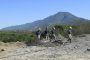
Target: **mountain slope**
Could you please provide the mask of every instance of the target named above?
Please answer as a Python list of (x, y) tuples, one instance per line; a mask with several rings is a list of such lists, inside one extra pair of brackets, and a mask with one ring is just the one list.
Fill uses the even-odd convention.
[(39, 27), (43, 28), (50, 25), (60, 24), (69, 25), (67, 24), (72, 25), (72, 24), (75, 25), (82, 23), (90, 22), (90, 21), (82, 18), (77, 17), (72, 14), (68, 12), (59, 12), (57, 13), (42, 20), (39, 20), (31, 23), (27, 23), (22, 25), (13, 26), (4, 28), (1, 30), (34, 30)]

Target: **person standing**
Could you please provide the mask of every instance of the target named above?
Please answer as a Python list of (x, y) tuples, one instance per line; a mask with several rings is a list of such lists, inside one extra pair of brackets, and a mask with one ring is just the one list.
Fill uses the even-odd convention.
[(68, 40), (71, 44), (72, 40), (71, 42), (72, 38), (72, 27), (70, 26), (67, 32), (68, 34)]
[(55, 31), (56, 32), (55, 27), (54, 26), (51, 31), (51, 37), (50, 39), (51, 43), (53, 39), (55, 42), (56, 39)]
[(46, 27), (45, 32), (45, 36), (46, 40), (49, 40), (49, 34), (48, 27)]
[(40, 40), (41, 38), (41, 28), (39, 28), (36, 32), (37, 39)]

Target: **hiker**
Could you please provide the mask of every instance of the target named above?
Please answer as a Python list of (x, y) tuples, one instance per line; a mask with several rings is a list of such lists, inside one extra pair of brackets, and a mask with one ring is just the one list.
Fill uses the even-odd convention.
[[(53, 27), (51, 31), (51, 39), (54, 39), (55, 41), (56, 37), (55, 32), (55, 27)], [(51, 40), (50, 39), (50, 41), (51, 41)]]
[(41, 38), (41, 29), (39, 28), (36, 32), (37, 39), (40, 40)]
[(72, 28), (71, 25), (67, 31), (68, 35), (68, 40), (71, 44), (72, 36)]
[(46, 27), (45, 32), (45, 36), (46, 40), (49, 40), (49, 34), (48, 27)]

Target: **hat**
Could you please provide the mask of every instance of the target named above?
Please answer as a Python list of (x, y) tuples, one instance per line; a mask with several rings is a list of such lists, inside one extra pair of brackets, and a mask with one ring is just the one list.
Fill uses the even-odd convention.
[(55, 30), (55, 27), (52, 28)]
[(37, 29), (40, 30), (41, 30), (41, 28)]
[(72, 29), (71, 25), (69, 28)]

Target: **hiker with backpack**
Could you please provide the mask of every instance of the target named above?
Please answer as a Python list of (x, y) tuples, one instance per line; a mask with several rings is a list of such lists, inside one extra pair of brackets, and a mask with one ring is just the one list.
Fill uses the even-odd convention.
[(68, 40), (71, 44), (72, 36), (72, 28), (71, 25), (67, 31), (68, 35)]
[(50, 34), (50, 41), (54, 40), (54, 42), (56, 38), (55, 31), (55, 27), (53, 27)]
[(41, 28), (39, 28), (36, 32), (36, 36), (39, 41), (41, 38)]
[(46, 27), (44, 34), (45, 32), (45, 36), (46, 40), (49, 40), (49, 34), (48, 27)]

